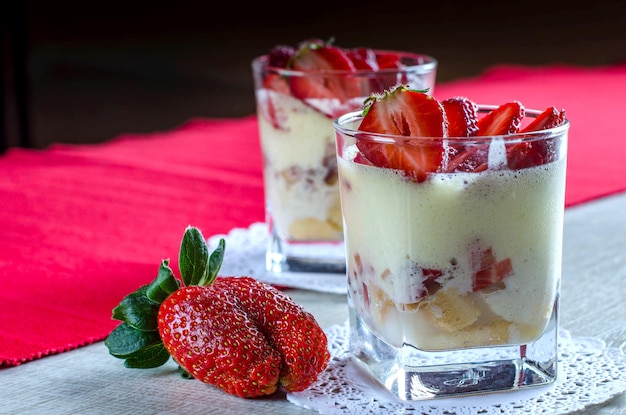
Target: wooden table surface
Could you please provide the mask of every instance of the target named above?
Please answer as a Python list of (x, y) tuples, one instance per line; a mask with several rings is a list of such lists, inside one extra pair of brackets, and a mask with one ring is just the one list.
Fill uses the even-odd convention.
[[(0, 370), (0, 413), (5, 415), (44, 414), (104, 414), (108, 415), (129, 414), (310, 414), (315, 412), (292, 405), (281, 393), (263, 399), (246, 400), (227, 395), (212, 387), (194, 380), (183, 380), (175, 373), (176, 365), (172, 362), (160, 368), (149, 370), (132, 370), (124, 368), (121, 360), (111, 357), (103, 343), (98, 343), (68, 352), (47, 357), (14, 367)], [(620, 194), (567, 209), (565, 215), (561, 315), (561, 325), (574, 336), (590, 336), (600, 338), (610, 347), (626, 349), (626, 194)], [(288, 290), (289, 295), (314, 314), (323, 327), (344, 323), (348, 314), (345, 296), (300, 290)], [(606, 403), (585, 409), (584, 414), (612, 415), (626, 414), (626, 395), (622, 394)]]

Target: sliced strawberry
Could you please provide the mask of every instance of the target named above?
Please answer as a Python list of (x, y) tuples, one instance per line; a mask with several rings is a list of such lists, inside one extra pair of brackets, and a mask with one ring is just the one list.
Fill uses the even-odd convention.
[(363, 164), (365, 165), (374, 166), (370, 160), (365, 157), (362, 153), (357, 153), (354, 158), (353, 161), (354, 163)]
[(286, 68), (290, 60), (292, 59), (296, 52), (296, 50), (290, 46), (280, 45), (273, 48), (268, 54), (268, 63), (270, 67), (282, 68)]
[(436, 293), (440, 289), (442, 285), (437, 281), (443, 274), (442, 270), (436, 269), (424, 268), (422, 270), (423, 280), (423, 284), (425, 292), (424, 295), (432, 295)]
[(521, 142), (507, 148), (507, 164), (510, 170), (515, 170), (532, 167), (543, 164), (543, 156), (542, 158), (543, 151), (542, 146), (536, 142), (535, 143), (527, 142)]
[[(301, 100), (316, 99), (337, 99), (341, 102), (345, 102), (352, 98), (360, 96), (361, 89), (359, 81), (353, 77), (327, 76), (322, 73), (318, 75), (294, 76), (290, 77), (290, 85), (293, 95)], [(356, 69), (352, 61), (342, 49), (331, 46), (314, 45), (314, 47), (305, 47), (296, 54), (290, 64), (290, 69), (306, 72), (341, 71), (354, 72)]]
[(447, 137), (448, 125), (444, 109), (439, 101), (423, 92), (410, 89), (401, 85), (380, 95), (375, 95), (368, 99), (366, 113), (360, 125), (358, 130), (376, 133), (420, 137)]
[(501, 105), (478, 120), (477, 126), (478, 126), (477, 136), (485, 136), (504, 135), (516, 133), (519, 129), (523, 118), (525, 114), (525, 109), (519, 101), (512, 101)]
[(364, 83), (362, 86), (365, 90), (375, 92), (383, 91), (399, 84), (408, 84), (408, 78), (406, 73), (399, 71), (392, 71), (386, 74), (385, 69), (400, 69), (404, 66), (401, 59), (401, 55), (396, 52), (391, 52), (375, 51), (369, 48), (350, 49), (347, 52), (354, 64), (357, 70), (363, 70), (376, 71), (376, 73), (369, 77), (369, 81)]
[(289, 68), (294, 70), (305, 71), (336, 70), (355, 71), (354, 65), (344, 50), (340, 48), (329, 45), (310, 44), (302, 47), (293, 58), (290, 63)]
[(263, 80), (263, 88), (272, 90), (282, 94), (289, 95), (290, 91), (286, 78), (276, 73), (268, 73)]
[[(524, 109), (520, 102), (515, 101), (504, 104), (478, 119), (478, 110), (476, 105), (466, 98), (460, 97), (442, 101), (449, 121), (449, 137), (456, 137), (502, 135), (514, 133), (518, 130), (524, 115)], [(488, 165), (489, 144), (482, 144), (464, 148), (461, 144), (453, 146), (450, 151), (450, 160), (444, 171), (451, 172), (455, 171), (466, 172), (478, 172), (486, 170)]]
[(478, 107), (474, 102), (465, 97), (455, 97), (440, 101), (446, 113), (448, 121), (448, 137), (469, 137), (475, 135), (478, 130), (477, 122), (478, 120)]
[(443, 147), (441, 141), (423, 140), (419, 137), (444, 137), (447, 133), (447, 121), (443, 107), (436, 99), (422, 92), (408, 89), (402, 85), (379, 96), (373, 96), (368, 102), (367, 112), (359, 127), (360, 131), (412, 137), (402, 142), (386, 143), (375, 142), (367, 137), (362, 137), (357, 142), (357, 146), (364, 156), (375, 166), (402, 170), (413, 180), (420, 182), (425, 180), (428, 173), (435, 172), (439, 169), (443, 158)]
[[(448, 137), (469, 137), (477, 134), (478, 109), (476, 104), (472, 101), (465, 97), (459, 96), (440, 101), (446, 113), (446, 117), (448, 121)], [(454, 143), (449, 150), (449, 160), (445, 169), (446, 172), (462, 171), (475, 171), (477, 164), (483, 164), (474, 160), (476, 151), (476, 147), (466, 149), (464, 144), (460, 143)]]
[(357, 48), (353, 49), (346, 50), (346, 53), (353, 63), (355, 68), (358, 70), (377, 70), (379, 66), (377, 60), (376, 54), (373, 49), (367, 48)]
[(401, 68), (404, 66), (402, 62), (400, 54), (395, 52), (390, 51), (388, 52), (379, 52), (376, 57), (379, 68), (383, 69), (386, 68)]
[(472, 290), (476, 291), (488, 288), (496, 289), (503, 288), (502, 282), (507, 276), (512, 275), (513, 271), (512, 264), (509, 257), (498, 262), (490, 247), (479, 252), (475, 253), (472, 257), (474, 272)]
[[(545, 164), (552, 161), (556, 155), (549, 139), (542, 139), (540, 140), (526, 141), (515, 144), (507, 149), (507, 164), (510, 169), (521, 169)], [(562, 124), (565, 119), (565, 111), (558, 111), (555, 107), (551, 106), (546, 109), (524, 128), (520, 132), (524, 133), (543, 130), (556, 127)]]
[(562, 124), (565, 118), (565, 114), (564, 110), (558, 111), (553, 105), (545, 110), (533, 120), (533, 121), (520, 131), (522, 133), (541, 130), (546, 129), (553, 128)]
[(485, 171), (488, 167), (488, 156), (489, 146), (481, 144), (463, 148), (451, 148), (449, 154), (449, 159), (450, 159), (445, 168), (445, 172), (478, 172)]

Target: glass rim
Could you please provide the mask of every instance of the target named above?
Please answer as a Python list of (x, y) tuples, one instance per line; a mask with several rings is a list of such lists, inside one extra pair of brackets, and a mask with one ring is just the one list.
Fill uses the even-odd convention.
[(330, 69), (325, 70), (307, 71), (288, 69), (281, 67), (269, 66), (268, 62), (269, 58), (268, 54), (261, 55), (252, 60), (252, 65), (255, 70), (269, 70), (285, 76), (338, 75), (350, 75), (357, 76), (383, 74), (402, 73), (416, 73), (420, 74), (433, 72), (437, 67), (439, 62), (432, 56), (427, 54), (393, 50), (381, 49), (370, 49), (375, 53), (393, 53), (409, 59), (423, 60), (423, 62), (410, 65), (406, 65), (401, 68), (384, 68), (376, 70), (362, 69), (357, 69), (353, 71)]
[[(433, 141), (445, 141), (452, 144), (457, 143), (485, 144), (489, 143), (495, 139), (502, 139), (507, 142), (514, 141), (531, 141), (542, 140), (560, 136), (567, 132), (570, 126), (569, 119), (565, 118), (562, 124), (558, 126), (542, 130), (519, 133), (485, 136), (445, 137), (406, 136), (402, 135), (377, 133), (357, 130), (357, 129), (345, 126), (363, 119), (363, 109), (349, 112), (338, 117), (333, 120), (333, 126), (336, 132), (356, 139), (372, 141), (384, 143), (400, 143), (413, 142), (414, 140)], [(486, 113), (498, 107), (498, 105), (491, 105), (477, 104), (479, 113)], [(543, 110), (529, 109), (525, 109), (525, 117), (530, 117), (535, 118), (544, 111)]]

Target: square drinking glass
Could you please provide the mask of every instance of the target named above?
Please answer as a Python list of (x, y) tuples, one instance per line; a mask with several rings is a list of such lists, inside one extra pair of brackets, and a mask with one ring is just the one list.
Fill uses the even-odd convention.
[[(357, 131), (363, 115), (358, 111), (339, 117), (335, 122), (339, 183), (344, 221), (350, 319), (350, 350), (355, 359), (395, 396), (407, 401), (519, 389), (553, 383), (557, 374), (558, 303), (560, 291), (568, 121), (557, 127), (539, 131), (501, 136), (452, 138), (433, 138), (397, 136)], [(446, 167), (429, 175), (425, 180), (415, 180), (398, 170), (376, 167), (366, 161), (358, 148), (372, 144), (404, 147), (437, 146), (453, 153), (455, 148), (465, 148), (469, 158), (455, 166), (451, 156)], [(529, 120), (538, 117), (539, 111), (527, 109), (525, 118)], [(482, 167), (474, 170), (467, 168), (469, 160)], [(479, 105), (479, 111), (483, 113), (496, 107)], [(523, 158), (522, 154), (534, 154), (533, 158)]]
[[(258, 56), (252, 63), (261, 146), (263, 158), (266, 218), (269, 235), (266, 254), (266, 269), (278, 273), (284, 272), (345, 273), (345, 253), (343, 241), (343, 222), (341, 213), (333, 125), (333, 120), (340, 115), (359, 108), (367, 97), (401, 83), (416, 89), (434, 91), (437, 61), (430, 56), (407, 52), (375, 50), (376, 55), (392, 54), (401, 56), (402, 68), (371, 70), (341, 71), (337, 70), (301, 71), (269, 66), (269, 55)], [(342, 96), (329, 97), (327, 88), (320, 88), (318, 96), (308, 90), (307, 98), (301, 99), (292, 86), (301, 84), (303, 79), (307, 84), (330, 85), (342, 91)], [(279, 87), (271, 83), (277, 79), (282, 82)]]

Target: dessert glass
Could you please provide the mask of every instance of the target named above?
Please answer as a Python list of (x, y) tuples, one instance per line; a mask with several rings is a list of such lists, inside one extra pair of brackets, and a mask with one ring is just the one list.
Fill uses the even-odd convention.
[[(272, 272), (327, 272), (344, 274), (346, 269), (342, 219), (338, 184), (333, 122), (338, 116), (359, 108), (368, 96), (400, 83), (408, 84), (413, 88), (434, 90), (437, 62), (430, 56), (405, 52), (374, 51), (378, 53), (399, 53), (404, 67), (400, 69), (360, 70), (351, 72), (334, 70), (318, 71), (298, 71), (269, 66), (269, 57), (265, 55), (254, 59), (252, 63), (261, 146), (263, 158), (266, 220), (269, 236), (266, 253), (266, 269)], [(307, 100), (297, 99), (289, 90), (280, 92), (266, 87), (266, 80), (278, 76), (287, 80), (288, 85), (291, 79), (308, 78), (313, 81), (346, 86), (343, 97), (310, 96)]]
[[(396, 397), (407, 401), (527, 388), (554, 382), (557, 374), (557, 347), (558, 307), (560, 288), (568, 121), (559, 127), (533, 132), (503, 136), (452, 138), (414, 138), (356, 131), (363, 115), (358, 111), (339, 117), (335, 122), (339, 180), (344, 221), (350, 319), (350, 347), (353, 357)], [(363, 160), (356, 145), (359, 141), (375, 141), (394, 146), (430, 146), (436, 141), (450, 151), (462, 144), (483, 155), (488, 162), (480, 172), (449, 170), (432, 173), (423, 181), (410, 180), (402, 171), (372, 166)], [(543, 149), (541, 162), (534, 161), (535, 166), (510, 168), (510, 149), (517, 145)], [(541, 112), (527, 109), (525, 118), (530, 121)], [(479, 112), (485, 112), (496, 107), (479, 106)]]

